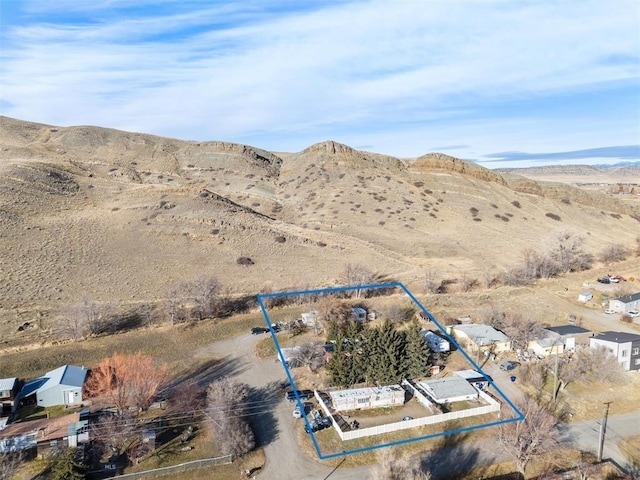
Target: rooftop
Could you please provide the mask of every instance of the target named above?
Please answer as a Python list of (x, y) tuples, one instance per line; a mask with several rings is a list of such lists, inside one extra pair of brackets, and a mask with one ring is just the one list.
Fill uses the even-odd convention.
[(493, 380), (490, 376), (471, 369), (455, 371), (454, 374), (468, 381), (473, 380), (483, 380), (481, 381)]
[(470, 324), (466, 325), (454, 325), (450, 327), (454, 330), (457, 330), (465, 333), (472, 340), (477, 344), (481, 343), (487, 345), (493, 343), (508, 342), (509, 338), (503, 333), (488, 325), (480, 324)]
[(455, 375), (449, 377), (419, 382), (418, 385), (424, 388), (427, 392), (432, 393), (436, 400), (444, 400), (457, 397), (472, 395), (477, 395), (477, 390), (466, 380), (459, 376)]
[(629, 342), (640, 341), (640, 334), (637, 334), (622, 332), (607, 331), (598, 334), (594, 337), (595, 339), (617, 343), (625, 343)]
[(74, 387), (82, 387), (87, 375), (87, 368), (70, 365), (64, 365), (46, 373), (46, 374), (25, 384), (19, 395), (22, 399), (37, 391), (44, 391), (59, 385)]
[(571, 325), (560, 325), (562, 326), (548, 327), (544, 329), (554, 333), (555, 333), (561, 336), (570, 335), (575, 335), (587, 333), (590, 333), (590, 330), (579, 326)]
[(636, 292), (636, 293), (629, 295), (619, 297), (614, 299), (626, 304), (627, 303), (635, 302), (640, 300), (640, 292)]
[(7, 391), (12, 390), (17, 380), (17, 378), (3, 378), (1, 379), (0, 380), (0, 391)]
[(79, 412), (51, 419), (44, 418), (40, 419), (9, 424), (0, 432), (0, 438), (5, 438), (33, 433), (37, 434), (37, 442), (45, 442), (66, 437), (69, 433), (69, 426), (78, 423), (80, 420)]
[(389, 394), (393, 394), (396, 392), (404, 392), (404, 389), (399, 385), (389, 385), (391, 386), (373, 387), (368, 387), (353, 389), (332, 391), (328, 392), (332, 399), (338, 398), (355, 397), (365, 397), (374, 395)]

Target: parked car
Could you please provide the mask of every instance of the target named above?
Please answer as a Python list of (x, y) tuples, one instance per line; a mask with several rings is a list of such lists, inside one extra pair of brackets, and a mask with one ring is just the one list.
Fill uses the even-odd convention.
[(609, 308), (604, 311), (605, 314), (614, 314), (615, 312), (614, 310)]
[(640, 312), (632, 310), (627, 312), (628, 315), (633, 318), (640, 316)]
[(253, 327), (251, 330), (251, 334), (254, 335), (262, 334), (263, 333), (268, 333), (270, 330), (268, 328), (260, 327)]
[(596, 280), (600, 283), (606, 284), (610, 284), (611, 283), (609, 277), (601, 277)]
[(413, 417), (409, 416), (404, 416), (402, 419), (402, 421), (408, 421), (413, 420)]
[(293, 418), (301, 418), (302, 416), (302, 410), (301, 410), (299, 405), (296, 405), (296, 406), (293, 411)]
[(514, 369), (520, 365), (520, 363), (516, 361), (507, 361), (500, 364), (500, 370), (506, 371), (510, 371)]
[[(312, 390), (300, 390), (299, 389), (298, 394), (301, 400), (306, 400), (311, 398), (315, 395), (314, 394)], [(285, 393), (285, 399), (290, 402), (292, 402), (296, 401), (296, 396), (294, 390), (290, 390)]]

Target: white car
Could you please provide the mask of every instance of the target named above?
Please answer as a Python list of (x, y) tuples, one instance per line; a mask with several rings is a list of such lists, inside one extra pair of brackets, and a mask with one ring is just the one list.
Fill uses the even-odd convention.
[(640, 312), (632, 310), (626, 313), (629, 315), (629, 316), (634, 318), (640, 316)]
[(607, 309), (603, 312), (606, 314), (613, 314), (616, 312), (612, 309)]

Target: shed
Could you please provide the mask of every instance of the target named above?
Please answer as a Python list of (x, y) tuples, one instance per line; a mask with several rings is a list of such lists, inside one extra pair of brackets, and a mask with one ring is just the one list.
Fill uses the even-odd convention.
[(18, 392), (18, 378), (4, 378), (0, 380), (0, 415), (14, 412), (16, 406), (15, 399)]
[(405, 390), (399, 385), (390, 385), (390, 386), (358, 388), (356, 389), (340, 390), (328, 392), (335, 410), (342, 411), (371, 408), (403, 405), (405, 401)]
[(479, 395), (477, 389), (472, 386), (469, 382), (460, 376), (455, 375), (448, 377), (418, 382), (418, 384), (437, 404), (450, 403), (477, 399)]
[(357, 308), (352, 308), (352, 311), (353, 319), (358, 322), (365, 322), (367, 319), (367, 313), (365, 309), (364, 308), (356, 307)]
[(593, 294), (591, 292), (587, 291), (583, 292), (578, 295), (578, 300), (581, 302), (585, 303), (589, 301), (593, 298)]
[(82, 389), (87, 375), (87, 371), (84, 367), (80, 367), (71, 365), (65, 365), (48, 372), (43, 376), (25, 384), (18, 395), (19, 402), (26, 404), (36, 404), (41, 407), (48, 407), (58, 405), (78, 405), (82, 403)]

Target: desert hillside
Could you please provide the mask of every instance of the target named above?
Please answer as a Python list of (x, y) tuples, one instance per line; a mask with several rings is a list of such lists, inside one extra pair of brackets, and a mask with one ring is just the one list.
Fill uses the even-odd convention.
[[(86, 296), (100, 302), (137, 302), (161, 300), (171, 287), (204, 274), (215, 276), (236, 293), (253, 294), (267, 288), (278, 289), (334, 286), (348, 262), (365, 264), (382, 276), (420, 286), (426, 271), (435, 269), (452, 277), (479, 276), (489, 270), (497, 272), (518, 262), (524, 249), (543, 247), (558, 230), (569, 230), (586, 237), (586, 249), (594, 254), (612, 242), (633, 246), (640, 229), (640, 207), (637, 201), (626, 201), (606, 192), (584, 189), (566, 182), (537, 181), (513, 172), (496, 172), (462, 160), (435, 153), (407, 160), (357, 150), (328, 140), (296, 153), (272, 153), (255, 147), (219, 142), (194, 142), (94, 127), (56, 127), (0, 117), (0, 319), (14, 322), (59, 314), (66, 306)], [(239, 265), (238, 257), (250, 257), (253, 265)], [(629, 167), (636, 178), (640, 178), (640, 167)]]

